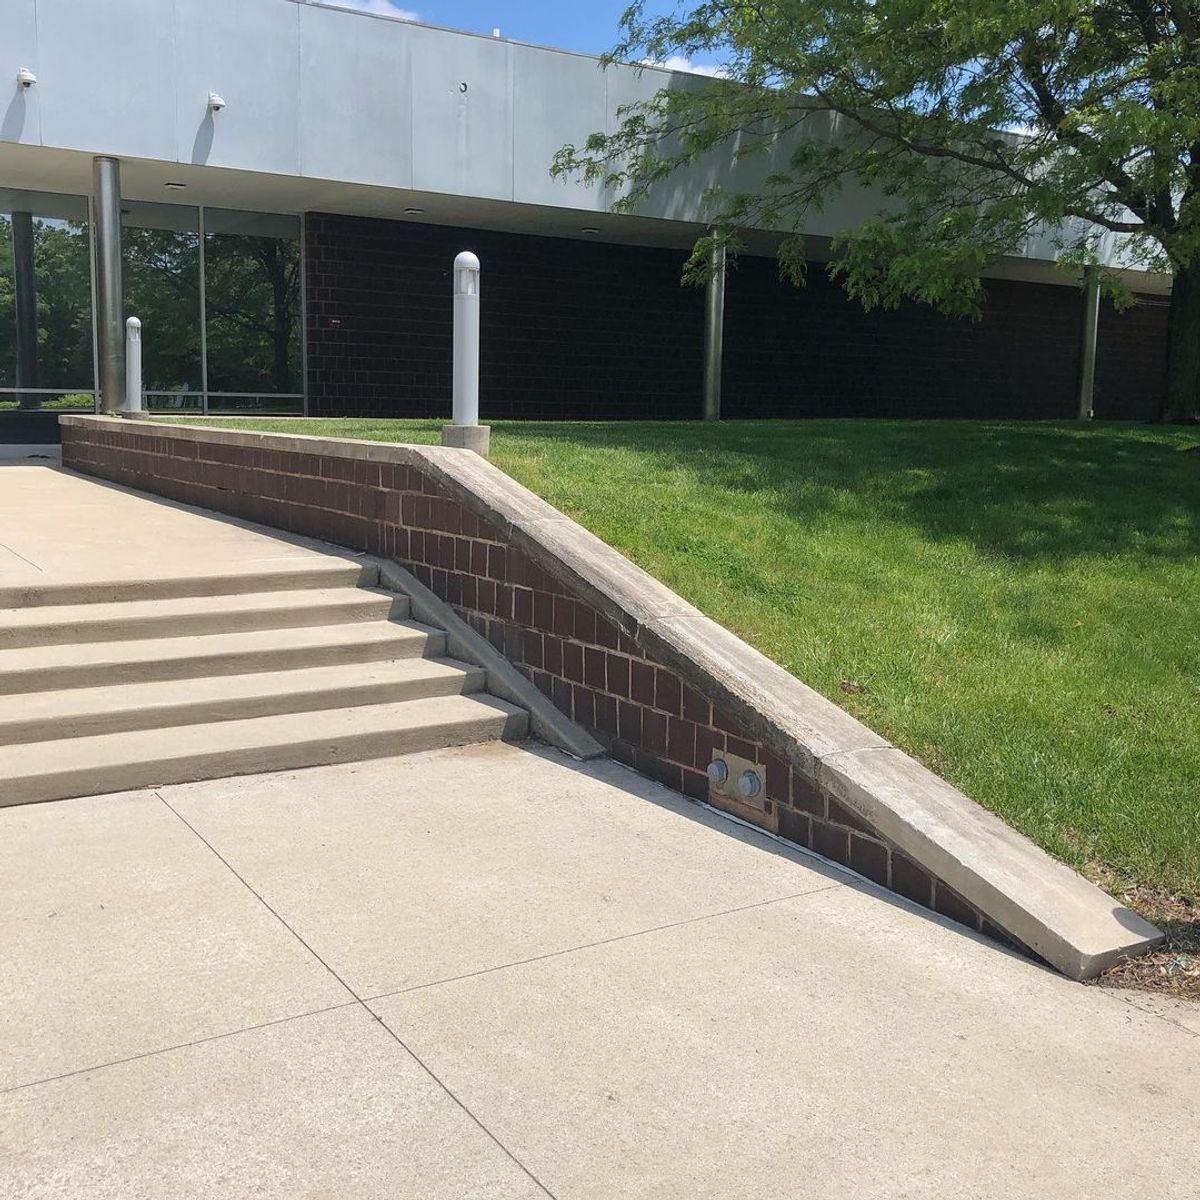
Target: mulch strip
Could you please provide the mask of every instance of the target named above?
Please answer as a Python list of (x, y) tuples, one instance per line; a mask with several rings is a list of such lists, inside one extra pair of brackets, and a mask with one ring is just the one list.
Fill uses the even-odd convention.
[(1200, 1003), (1200, 904), (1195, 897), (1177, 895), (1127, 881), (1105, 866), (1095, 865), (1086, 872), (1091, 879), (1126, 905), (1163, 930), (1167, 940), (1157, 950), (1139, 957), (1122, 959), (1093, 982), (1100, 986), (1144, 990)]

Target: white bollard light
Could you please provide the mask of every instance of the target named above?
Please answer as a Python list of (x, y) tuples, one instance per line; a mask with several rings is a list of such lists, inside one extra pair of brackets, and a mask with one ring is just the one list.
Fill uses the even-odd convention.
[(454, 264), (453, 407), (453, 424), (463, 426), (478, 425), (479, 408), (480, 262), (472, 252), (462, 252), (456, 258)]
[(479, 425), (480, 293), (480, 262), (475, 254), (465, 250), (455, 258), (453, 274), (453, 349), (452, 424), (443, 427), (442, 440), (444, 445), (473, 450), (486, 457), (488, 452), (490, 437), (490, 427)]
[(130, 316), (126, 322), (126, 390), (125, 403), (122, 411), (123, 415), (135, 417), (143, 415), (142, 380), (142, 351), (141, 322), (136, 316)]

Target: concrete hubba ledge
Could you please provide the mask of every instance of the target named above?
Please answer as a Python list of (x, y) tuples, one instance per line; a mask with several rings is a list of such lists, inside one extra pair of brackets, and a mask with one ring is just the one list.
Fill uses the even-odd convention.
[(61, 424), (143, 438), (210, 443), (399, 465), (417, 470), (492, 529), (732, 719), (791, 768), (813, 782), (862, 823), (968, 902), (996, 927), (1071, 978), (1091, 978), (1123, 956), (1141, 954), (1162, 940), (1160, 932), (951, 786), (712, 620), (595, 536), (474, 453), (440, 446), (418, 446), (126, 421), (114, 418), (63, 416)]

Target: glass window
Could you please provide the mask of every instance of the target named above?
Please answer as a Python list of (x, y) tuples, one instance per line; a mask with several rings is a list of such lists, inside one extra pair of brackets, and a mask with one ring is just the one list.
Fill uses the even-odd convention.
[[(217, 411), (301, 412), (303, 408), (300, 218), (129, 200), (121, 204), (125, 316), (136, 315), (142, 322), (143, 377), (147, 406), (158, 410), (202, 410), (207, 389), (210, 409)], [(0, 189), (0, 408), (91, 408), (95, 392), (90, 235), (87, 198)]]
[(300, 225), (298, 217), (205, 209), (205, 299), (210, 409), (299, 411), (302, 405), (300, 286)]
[(185, 409), (200, 408), (203, 388), (201, 341), (200, 246), (198, 209), (186, 206), (127, 201), (122, 205), (122, 249), (126, 315), (135, 315), (142, 321), (143, 384), (147, 405), (151, 409)]
[(91, 278), (87, 203), (84, 198), (0, 189), (0, 407), (92, 408), (95, 366), (92, 345)]

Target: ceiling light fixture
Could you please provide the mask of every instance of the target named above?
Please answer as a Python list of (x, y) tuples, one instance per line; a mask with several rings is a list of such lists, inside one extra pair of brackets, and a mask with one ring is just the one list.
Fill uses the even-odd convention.
[(423, 215), (425, 211), (423, 208), (417, 207), (406, 207), (403, 211), (405, 215)]
[(592, 235), (597, 234), (600, 232), (599, 228), (590, 226), (588, 227), (583, 227), (581, 230), (582, 233)]

